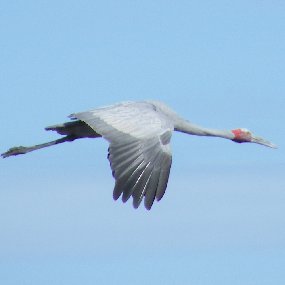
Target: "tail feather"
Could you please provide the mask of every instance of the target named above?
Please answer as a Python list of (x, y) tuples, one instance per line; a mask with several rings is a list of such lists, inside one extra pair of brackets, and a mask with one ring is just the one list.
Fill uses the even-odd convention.
[(62, 124), (58, 124), (46, 127), (45, 130), (50, 130), (55, 131), (59, 134), (62, 135), (75, 136), (78, 138), (94, 138), (99, 137), (101, 136), (85, 123), (83, 121), (77, 120), (75, 121), (67, 122)]

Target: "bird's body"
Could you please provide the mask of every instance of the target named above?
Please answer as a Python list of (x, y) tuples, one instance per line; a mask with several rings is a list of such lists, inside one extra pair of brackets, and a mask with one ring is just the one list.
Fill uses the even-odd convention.
[(113, 195), (114, 199), (118, 199), (122, 194), (122, 199), (125, 203), (132, 195), (134, 208), (137, 208), (143, 199), (146, 208), (150, 209), (155, 199), (160, 200), (164, 195), (167, 185), (172, 159), (170, 142), (173, 131), (178, 131), (193, 135), (222, 137), (237, 142), (253, 142), (265, 145), (271, 147), (275, 147), (273, 144), (258, 137), (253, 136), (247, 129), (237, 129), (229, 131), (225, 130), (213, 130), (197, 126), (183, 119), (162, 102), (156, 101), (144, 101), (140, 102), (124, 102), (110, 106), (99, 108), (85, 112), (75, 113), (70, 116), (74, 121), (49, 127), (45, 130), (53, 130), (66, 136), (55, 141), (30, 147), (17, 147), (12, 149), (1, 155), (4, 157), (26, 153), (38, 149), (67, 141), (71, 141), (81, 138), (91, 138), (104, 137), (109, 143), (108, 157), (113, 175), (116, 181)]

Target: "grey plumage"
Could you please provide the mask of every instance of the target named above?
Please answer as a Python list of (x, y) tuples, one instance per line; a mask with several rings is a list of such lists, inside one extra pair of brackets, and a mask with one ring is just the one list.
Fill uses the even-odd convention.
[(55, 131), (64, 136), (63, 138), (50, 142), (30, 147), (20, 147), (12, 148), (2, 154), (3, 158), (15, 155), (22, 154), (38, 149), (68, 141), (71, 141), (82, 138), (94, 138), (103, 137), (109, 142), (108, 157), (115, 181), (113, 196), (116, 201), (121, 196), (124, 203), (131, 197), (133, 198), (133, 207), (138, 208), (143, 199), (146, 208), (150, 210), (155, 199), (159, 201), (163, 196), (167, 187), (172, 160), (170, 144), (171, 137), (174, 130), (192, 135), (221, 137), (232, 140), (236, 142), (253, 142), (271, 147), (276, 147), (271, 143), (254, 135), (246, 129), (239, 129), (228, 131), (207, 129), (193, 124), (183, 119), (162, 102), (154, 101), (144, 101), (142, 102), (125, 102), (84, 112), (72, 114), (70, 117), (73, 121), (48, 127), (45, 129)]

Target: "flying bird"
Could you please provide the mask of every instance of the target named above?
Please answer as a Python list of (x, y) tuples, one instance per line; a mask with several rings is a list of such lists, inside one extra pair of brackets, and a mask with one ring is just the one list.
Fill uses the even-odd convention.
[(108, 157), (115, 182), (113, 193), (113, 197), (116, 201), (122, 195), (122, 202), (126, 202), (132, 195), (134, 208), (138, 208), (143, 199), (146, 209), (150, 210), (155, 199), (158, 201), (161, 200), (166, 190), (172, 161), (172, 155), (170, 146), (170, 142), (173, 131), (176, 131), (192, 135), (218, 137), (224, 138), (239, 143), (248, 142), (260, 144), (272, 148), (277, 148), (274, 144), (260, 137), (253, 135), (249, 130), (242, 128), (230, 130), (220, 130), (201, 127), (190, 122), (182, 118), (163, 103), (158, 101), (144, 101), (140, 102), (124, 102), (109, 106), (99, 108), (84, 112), (76, 113), (69, 116), (72, 120), (68, 122), (47, 127), (44, 129), (54, 131), (65, 136), (53, 141), (29, 147), (25, 147), (21, 146), (12, 148), (1, 155), (4, 158), (30, 152), (39, 149), (65, 142), (70, 142), (82, 138), (97, 138), (102, 137), (109, 142)]

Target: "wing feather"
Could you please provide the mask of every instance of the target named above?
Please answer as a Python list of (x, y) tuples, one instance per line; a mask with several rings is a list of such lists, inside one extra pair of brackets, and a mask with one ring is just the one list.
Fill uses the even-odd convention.
[[(162, 162), (162, 153), (158, 150), (156, 154), (156, 155), (152, 157), (152, 166), (153, 164), (152, 170), (150, 176), (150, 180), (146, 188), (144, 189), (135, 189), (137, 190), (133, 192), (133, 205), (136, 209), (139, 206), (144, 196), (145, 196), (145, 199), (151, 200), (150, 195), (151, 197), (153, 192), (155, 197), (155, 195), (159, 180), (161, 167), (160, 163)], [(148, 202), (147, 204), (148, 206), (145, 205), (147, 209), (151, 209), (152, 203)]]
[[(148, 183), (147, 184), (145, 188), (138, 189), (140, 188), (135, 189), (135, 190), (132, 195), (133, 197), (133, 204), (134, 208), (138, 208), (142, 201), (145, 196), (145, 200), (146, 198), (146, 194), (148, 194), (150, 192), (156, 192), (156, 190), (159, 178), (160, 169), (155, 169), (155, 167), (154, 166), (149, 177)], [(151, 205), (151, 206), (147, 206), (145, 207), (149, 210), (150, 209), (152, 205), (152, 202)], [(150, 203), (146, 203), (149, 205)]]
[(161, 200), (165, 193), (167, 185), (170, 172), (171, 165), (172, 161), (172, 158), (170, 157), (165, 156), (162, 166), (160, 174), (158, 188), (157, 186), (156, 200), (159, 201)]
[(122, 197), (122, 201), (125, 202), (130, 198), (135, 189), (140, 188), (138, 189), (144, 188), (147, 182), (151, 171), (151, 166), (149, 161), (145, 166), (143, 170), (138, 178), (132, 187), (124, 187), (123, 195)]
[(114, 178), (116, 179), (113, 196), (116, 201), (122, 194), (122, 202), (126, 202), (132, 195), (134, 208), (137, 208), (143, 199), (146, 208), (151, 209), (155, 198), (159, 201), (164, 194), (167, 186), (171, 164), (171, 160), (170, 139), (174, 128), (173, 123), (163, 114), (157, 111), (155, 106), (148, 102), (141, 102), (137, 103), (129, 102), (119, 104), (72, 115), (73, 117), (83, 121), (110, 143), (108, 157)]
[[(143, 197), (146, 190), (149, 184), (150, 179), (153, 171), (153, 165), (149, 162), (143, 173), (138, 181), (134, 186), (131, 192), (128, 193), (128, 198), (132, 195), (137, 192), (140, 192), (142, 198), (139, 198), (140, 202)], [(135, 200), (133, 198), (133, 206)], [(123, 197), (124, 199), (124, 196)]]
[[(133, 171), (129, 173), (125, 173), (125, 175), (120, 177), (121, 178), (117, 178), (116, 181), (114, 189), (113, 194), (114, 199), (117, 200), (123, 192), (125, 192), (124, 193), (128, 191), (128, 189), (132, 189), (139, 179), (139, 178), (142, 174), (146, 166), (145, 162), (141, 161), (143, 162), (139, 163)], [(125, 198), (126, 196), (128, 194), (125, 194)]]
[[(160, 171), (162, 170), (155, 168), (157, 169), (154, 169), (151, 176), (150, 181), (144, 195), (144, 204), (146, 208), (146, 209), (150, 210), (152, 206), (155, 199), (155, 194), (156, 196), (157, 188), (159, 183)], [(142, 194), (139, 199), (139, 204), (142, 200), (143, 198)]]

